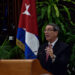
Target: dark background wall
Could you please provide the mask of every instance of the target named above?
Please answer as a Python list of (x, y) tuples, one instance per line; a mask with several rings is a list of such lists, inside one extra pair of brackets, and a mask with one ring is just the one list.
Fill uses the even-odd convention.
[(15, 43), (16, 33), (18, 24), (19, 16), (21, 8), (22, 0), (0, 0), (0, 45), (1, 45), (7, 36), (9, 38), (11, 36), (14, 38), (13, 41), (14, 39), (13, 43)]

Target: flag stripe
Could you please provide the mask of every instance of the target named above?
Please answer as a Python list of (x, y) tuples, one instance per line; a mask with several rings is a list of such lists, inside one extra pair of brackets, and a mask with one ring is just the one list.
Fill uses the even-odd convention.
[(35, 59), (36, 57), (36, 56), (28, 46), (25, 42), (25, 51), (26, 49), (25, 54), (25, 59)]
[(23, 50), (25, 50), (25, 40), (24, 42), (25, 38), (25, 30), (22, 28), (18, 28), (17, 32), (16, 45), (18, 46)]
[(19, 40), (24, 44), (25, 44), (25, 40), (24, 42), (25, 38), (25, 30), (22, 28), (18, 28), (17, 35), (17, 39)]
[(26, 42), (26, 43), (31, 50), (33, 50), (34, 54), (37, 55), (37, 50), (39, 46), (39, 41), (36, 35), (33, 34), (26, 31), (26, 40), (25, 38)]

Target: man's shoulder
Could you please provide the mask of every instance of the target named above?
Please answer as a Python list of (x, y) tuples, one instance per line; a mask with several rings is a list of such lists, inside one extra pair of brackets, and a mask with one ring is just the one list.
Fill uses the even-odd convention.
[(39, 47), (44, 47), (48, 46), (48, 43), (47, 42), (40, 45), (42, 46)]
[(57, 42), (59, 46), (64, 47), (68, 47), (70, 45), (62, 41), (58, 40), (58, 42)]

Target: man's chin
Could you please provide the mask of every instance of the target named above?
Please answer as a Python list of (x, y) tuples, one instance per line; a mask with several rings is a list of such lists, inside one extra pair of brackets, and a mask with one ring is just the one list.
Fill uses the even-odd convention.
[(51, 39), (47, 38), (45, 39), (48, 41)]

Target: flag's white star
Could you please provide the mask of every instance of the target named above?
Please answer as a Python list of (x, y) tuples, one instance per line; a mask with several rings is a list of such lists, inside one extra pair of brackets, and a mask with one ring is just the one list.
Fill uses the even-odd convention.
[(31, 15), (28, 10), (30, 6), (30, 5), (25, 4), (26, 10), (21, 14), (25, 14), (30, 16)]

